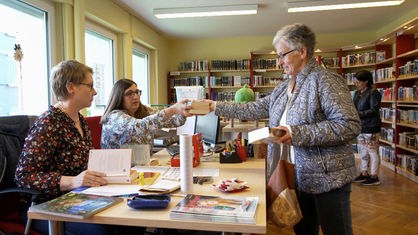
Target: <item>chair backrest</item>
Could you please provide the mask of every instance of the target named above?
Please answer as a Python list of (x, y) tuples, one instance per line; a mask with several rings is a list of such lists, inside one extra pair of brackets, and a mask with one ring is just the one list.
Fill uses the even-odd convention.
[(101, 141), (102, 129), (102, 125), (100, 122), (101, 116), (93, 116), (91, 117), (86, 117), (86, 120), (91, 132), (91, 134), (93, 145), (95, 149), (101, 149)]
[(16, 166), (28, 132), (37, 116), (21, 115), (17, 115), (15, 116), (8, 116), (0, 117), (0, 181), (2, 186), (11, 187), (15, 187), (14, 177)]

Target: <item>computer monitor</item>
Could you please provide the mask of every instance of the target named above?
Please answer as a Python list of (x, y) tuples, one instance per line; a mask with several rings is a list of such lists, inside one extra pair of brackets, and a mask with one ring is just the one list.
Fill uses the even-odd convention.
[(195, 127), (195, 133), (201, 133), (203, 142), (213, 148), (219, 143), (219, 136), (221, 132), (220, 121), (219, 117), (215, 115), (214, 111), (209, 113), (209, 114), (202, 116), (196, 116)]

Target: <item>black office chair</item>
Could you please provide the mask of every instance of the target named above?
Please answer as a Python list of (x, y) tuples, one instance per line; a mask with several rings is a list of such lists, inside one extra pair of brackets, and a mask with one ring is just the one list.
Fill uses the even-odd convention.
[(21, 223), (19, 212), (20, 214), (21, 198), (24, 194), (30, 195), (32, 205), (36, 204), (36, 199), (42, 193), (35, 190), (17, 188), (14, 182), (15, 169), (27, 134), (37, 116), (19, 115), (21, 116), (10, 116), (0, 117), (0, 197), (0, 203), (2, 205), (2, 211), (0, 214), (0, 231), (2, 230), (6, 233), (11, 233), (38, 234), (34, 231), (30, 231), (31, 220), (29, 218), (25, 226), (22, 222)]

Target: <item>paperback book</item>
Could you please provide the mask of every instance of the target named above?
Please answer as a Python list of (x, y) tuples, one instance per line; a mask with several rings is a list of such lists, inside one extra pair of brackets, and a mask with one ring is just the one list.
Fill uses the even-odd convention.
[(81, 219), (90, 217), (95, 214), (106, 209), (107, 208), (116, 204), (123, 201), (123, 198), (102, 196), (96, 195), (91, 195), (79, 193), (70, 192), (59, 197), (43, 203), (30, 207), (31, 211), (44, 213), (58, 216)]
[(258, 197), (226, 197), (212, 196), (189, 194), (185, 196), (185, 198), (176, 205), (170, 212), (170, 218), (177, 220), (194, 220), (213, 221), (237, 223), (255, 224), (255, 214), (258, 203)]

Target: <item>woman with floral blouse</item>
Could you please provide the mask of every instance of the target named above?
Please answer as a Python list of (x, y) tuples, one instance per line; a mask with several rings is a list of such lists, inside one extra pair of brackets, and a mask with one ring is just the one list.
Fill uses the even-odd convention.
[[(27, 137), (18, 162), (15, 174), (15, 180), (18, 187), (40, 190), (43, 194), (40, 198), (41, 202), (53, 199), (67, 192), (82, 186), (101, 186), (107, 183), (103, 177), (104, 173), (86, 170), (88, 161), (89, 150), (93, 148), (90, 131), (84, 117), (79, 113), (81, 109), (90, 107), (94, 97), (97, 93), (93, 83), (93, 69), (75, 60), (68, 60), (60, 63), (52, 69), (51, 77), (52, 87), (58, 101), (54, 106), (50, 106), (48, 110), (40, 115), (32, 127)], [(103, 225), (80, 223), (65, 223), (66, 234), (86, 234), (90, 232), (96, 234), (127, 234), (121, 226)], [(44, 234), (48, 233), (47, 221), (34, 220), (31, 227)], [(128, 227), (133, 231), (143, 232), (144, 228)], [(26, 220), (26, 210), (21, 216)]]
[(141, 90), (138, 89), (137, 85), (134, 81), (127, 79), (121, 79), (115, 83), (111, 93), (110, 98), (104, 113), (101, 119), (102, 127), (101, 147), (105, 149), (119, 149), (122, 145), (143, 144), (153, 144), (153, 134), (159, 129), (169, 127), (175, 127), (183, 125), (186, 121), (186, 117), (191, 116), (186, 109), (187, 105), (185, 103), (189, 100), (185, 99), (159, 112), (142, 104), (140, 101)]

